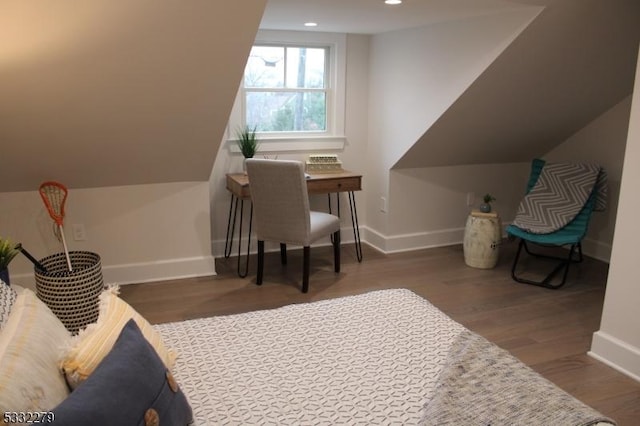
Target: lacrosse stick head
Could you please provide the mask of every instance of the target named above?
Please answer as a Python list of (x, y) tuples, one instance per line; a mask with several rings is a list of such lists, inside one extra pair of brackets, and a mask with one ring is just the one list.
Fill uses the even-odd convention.
[(67, 188), (63, 185), (57, 182), (52, 181), (48, 181), (41, 184), (39, 190), (40, 195), (46, 207), (51, 218), (60, 226), (62, 226), (65, 214), (64, 208), (68, 193)]

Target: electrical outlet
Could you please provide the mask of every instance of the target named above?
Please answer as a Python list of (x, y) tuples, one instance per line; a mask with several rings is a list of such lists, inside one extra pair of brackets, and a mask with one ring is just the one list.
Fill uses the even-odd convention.
[(386, 197), (380, 197), (380, 211), (384, 213), (386, 213), (388, 209), (388, 206)]
[(85, 241), (86, 239), (86, 233), (85, 228), (83, 224), (73, 224), (73, 237), (75, 241)]

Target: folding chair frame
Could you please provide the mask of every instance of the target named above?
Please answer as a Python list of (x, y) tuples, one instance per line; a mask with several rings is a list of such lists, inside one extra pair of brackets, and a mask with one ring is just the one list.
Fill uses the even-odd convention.
[[(568, 256), (564, 257), (546, 255), (546, 254), (532, 252), (529, 248), (526, 240), (521, 238), (515, 258), (512, 266), (511, 275), (514, 280), (521, 283), (529, 284), (543, 287), (551, 289), (557, 289), (561, 287), (565, 284), (567, 278), (569, 267), (572, 263), (581, 263), (583, 259), (581, 242), (578, 242), (570, 245)], [(528, 255), (538, 258), (557, 261), (558, 262), (552, 271), (542, 280), (536, 281), (523, 278), (516, 275), (516, 271), (521, 252), (523, 247)], [(552, 284), (552, 280), (562, 271), (563, 272), (561, 281), (557, 284)], [(560, 248), (564, 246), (537, 244), (540, 246)], [(573, 259), (577, 248), (578, 257)]]

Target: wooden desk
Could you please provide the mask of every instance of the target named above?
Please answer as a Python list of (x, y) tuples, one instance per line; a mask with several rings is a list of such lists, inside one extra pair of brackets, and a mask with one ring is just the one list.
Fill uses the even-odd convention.
[[(362, 262), (362, 251), (354, 192), (361, 190), (362, 175), (348, 171), (343, 171), (336, 173), (323, 173), (309, 174), (307, 181), (308, 194), (328, 194), (328, 201), (329, 213), (332, 213), (331, 194), (336, 194), (337, 204), (337, 215), (340, 216), (340, 192), (347, 192), (354, 235), (356, 254), (358, 261)], [(235, 226), (238, 209), (238, 201), (240, 201), (240, 217), (238, 243), (238, 273), (239, 277), (245, 277), (248, 272), (249, 256), (251, 236), (251, 228), (253, 209), (252, 205), (250, 212), (249, 233), (247, 247), (247, 258), (243, 272), (241, 268), (241, 247), (244, 201), (250, 199), (250, 186), (248, 176), (243, 173), (232, 173), (226, 175), (226, 188), (231, 194), (231, 199), (225, 245), (225, 258), (230, 257), (232, 249), (233, 239), (235, 232)]]
[[(361, 183), (362, 175), (346, 171), (338, 173), (309, 174), (307, 181), (307, 186), (309, 194), (327, 194), (332, 193), (357, 191), (361, 190)], [(241, 199), (250, 199), (250, 189), (248, 176), (243, 173), (226, 174), (226, 188), (237, 197)]]

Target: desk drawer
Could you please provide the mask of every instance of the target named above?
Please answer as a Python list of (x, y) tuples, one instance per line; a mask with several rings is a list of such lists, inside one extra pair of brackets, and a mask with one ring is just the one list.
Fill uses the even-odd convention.
[(342, 177), (334, 179), (329, 179), (311, 180), (307, 182), (309, 193), (316, 194), (340, 192), (357, 191), (361, 190), (361, 176), (351, 176), (347, 177)]

